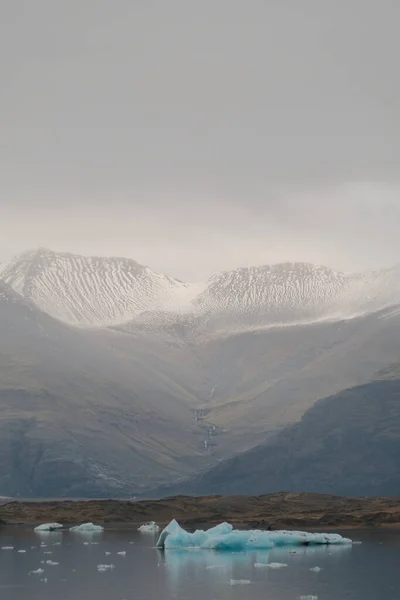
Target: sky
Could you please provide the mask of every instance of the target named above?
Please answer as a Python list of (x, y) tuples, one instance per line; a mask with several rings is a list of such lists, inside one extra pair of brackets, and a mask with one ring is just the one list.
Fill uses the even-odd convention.
[(0, 261), (36, 246), (85, 254), (128, 256), (155, 269), (186, 280), (199, 280), (221, 269), (283, 261), (309, 261), (348, 271), (389, 266), (400, 261), (400, 81), (398, 74), (400, 5), (392, 0), (203, 0), (199, 3), (188, 0), (3, 0), (0, 23)]

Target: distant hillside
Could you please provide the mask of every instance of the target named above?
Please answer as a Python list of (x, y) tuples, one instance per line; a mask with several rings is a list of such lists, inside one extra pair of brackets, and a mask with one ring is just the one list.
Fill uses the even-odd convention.
[[(174, 488), (159, 490), (159, 493), (220, 494), (262, 494), (285, 490), (296, 492), (302, 491), (348, 495), (400, 495), (400, 378), (375, 381), (346, 390), (318, 402), (306, 412), (300, 422), (285, 429), (272, 440), (247, 452), (222, 462), (200, 477)], [(389, 374), (397, 369), (391, 368)]]

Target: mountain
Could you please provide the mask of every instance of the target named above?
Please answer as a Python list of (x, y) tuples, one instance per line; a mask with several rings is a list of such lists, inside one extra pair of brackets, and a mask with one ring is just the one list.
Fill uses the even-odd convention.
[(226, 494), (235, 494), (257, 495), (287, 490), (294, 492), (305, 491), (339, 495), (364, 496), (400, 495), (400, 387), (399, 370), (397, 366), (395, 380), (391, 371), (384, 377), (360, 386), (348, 389), (318, 402), (306, 412), (299, 422), (283, 430), (267, 443), (258, 446), (249, 451), (222, 462), (202, 475), (179, 485), (158, 490), (156, 495), (187, 494), (203, 495)]
[(203, 427), (192, 419), (197, 400), (177, 384), (142, 362), (135, 354), (132, 346), (128, 354), (114, 347), (104, 338), (63, 324), (39, 310), (30, 302), (22, 298), (4, 283), (0, 287), (0, 453), (2, 457), (0, 468), (0, 487), (2, 494), (12, 496), (91, 496), (135, 494), (153, 482), (167, 481), (171, 477), (188, 475), (210, 460), (203, 448)]
[(90, 327), (121, 327), (128, 331), (189, 340), (205, 337), (225, 335), (262, 328), (345, 319), (372, 313), (400, 303), (400, 267), (373, 272), (346, 274), (321, 266), (304, 263), (291, 263), (241, 268), (213, 275), (208, 281), (189, 284), (156, 272), (130, 259), (90, 257), (55, 252), (42, 248), (23, 254), (0, 266), (0, 278), (22, 296), (50, 315), (68, 324)]
[(87, 326), (105, 326), (127, 321), (135, 315), (145, 311), (153, 311), (169, 306), (178, 307), (186, 302), (185, 298), (190, 290), (189, 285), (155, 272), (130, 259), (87, 257), (64, 253), (58, 253), (45, 249), (27, 252), (0, 266), (0, 278), (26, 299), (30, 300), (39, 308), (50, 315), (68, 324)]
[(194, 473), (272, 439), (287, 426), (295, 424), (320, 399), (368, 382), (374, 375), (400, 359), (400, 267), (368, 273), (347, 275), (322, 267), (299, 263), (243, 268), (214, 275), (205, 283), (189, 284), (156, 273), (128, 259), (87, 258), (41, 250), (24, 254), (1, 267), (0, 347), (0, 450), (8, 459), (0, 473), (0, 493), (8, 495), (116, 495), (135, 494), (179, 478), (191, 477)]

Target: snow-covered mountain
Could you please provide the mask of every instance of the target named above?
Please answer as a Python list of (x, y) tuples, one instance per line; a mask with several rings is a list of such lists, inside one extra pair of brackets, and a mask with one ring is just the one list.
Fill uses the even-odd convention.
[(238, 332), (258, 328), (352, 318), (400, 305), (400, 267), (359, 274), (345, 274), (325, 267), (304, 263), (291, 263), (241, 268), (215, 274), (205, 283), (189, 284), (156, 272), (129, 259), (86, 257), (40, 249), (25, 253), (0, 267), (0, 277), (22, 296), (50, 315), (68, 324), (93, 327), (122, 326), (128, 331), (177, 338)]
[(190, 292), (190, 286), (177, 280), (155, 272), (131, 259), (87, 257), (64, 253), (58, 253), (45, 249), (27, 252), (0, 266), (0, 277), (17, 292), (53, 317), (70, 324), (86, 326), (106, 326), (127, 321), (139, 313), (181, 306)]

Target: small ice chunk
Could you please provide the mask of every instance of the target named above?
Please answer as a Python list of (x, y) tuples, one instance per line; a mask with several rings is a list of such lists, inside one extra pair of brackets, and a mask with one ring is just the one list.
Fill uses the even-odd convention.
[(41, 574), (45, 571), (41, 568), (36, 569), (38, 570), (33, 570), (29, 572), (32, 574)]
[(299, 600), (318, 600), (318, 596), (314, 595), (304, 595), (299, 597)]
[(5, 546), (1, 547), (1, 550), (12, 550), (15, 548), (12, 546)]
[(312, 568), (310, 568), (310, 571), (316, 572), (317, 573), (321, 571), (322, 570), (321, 567), (317, 566), (316, 566)]
[(267, 567), (271, 569), (278, 569), (287, 567), (287, 564), (283, 563), (272, 562), (268, 564), (267, 563)]
[(112, 552), (106, 551), (105, 550), (105, 555), (110, 555), (111, 553)]
[(45, 551), (43, 554), (49, 555), (52, 554), (52, 551)]
[(47, 578), (42, 578), (40, 581), (44, 583), (47, 583), (48, 579), (47, 581)]
[(56, 531), (64, 527), (62, 526), (64, 525), (54, 522), (52, 523), (46, 523), (38, 526), (34, 528), (34, 531), (39, 532), (44, 532), (42, 531), (49, 532)]
[(55, 566), (59, 564), (58, 562), (55, 562), (51, 560), (47, 560), (46, 563), (46, 564), (51, 566)]
[(151, 522), (141, 525), (138, 529), (141, 533), (158, 533), (160, 529), (160, 527), (153, 521), (149, 521)]
[(118, 555), (122, 556), (126, 556), (126, 551), (121, 551), (117, 552)]
[(250, 580), (242, 579), (238, 580), (230, 579), (230, 585), (246, 585), (251, 583), (251, 581)]
[(112, 564), (109, 565), (105, 564), (100, 564), (98, 565), (97, 566), (97, 570), (100, 572), (109, 571), (107, 570), (112, 570), (116, 567)]
[(261, 563), (258, 562), (254, 563), (254, 568), (267, 568), (268, 566), (268, 564), (266, 563)]
[(71, 532), (82, 533), (90, 532), (91, 533), (95, 533), (104, 531), (104, 527), (97, 525), (92, 524), (94, 523), (89, 522), (85, 523), (78, 526), (71, 527), (70, 530)]

